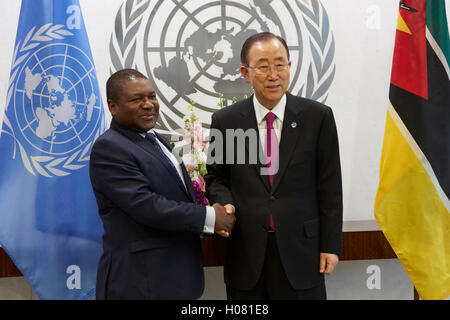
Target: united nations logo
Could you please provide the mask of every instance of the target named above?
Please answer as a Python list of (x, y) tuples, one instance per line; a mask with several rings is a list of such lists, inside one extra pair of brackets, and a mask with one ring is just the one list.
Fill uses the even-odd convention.
[(18, 44), (15, 50), (12, 75), (8, 95), (8, 108), (13, 108), (5, 116), (6, 132), (12, 136), (20, 152), (23, 163), (29, 172), (35, 175), (37, 173), (47, 177), (68, 175), (73, 171), (84, 167), (89, 159), (89, 153), (93, 140), (102, 130), (103, 115), (101, 101), (97, 98), (98, 92), (93, 62), (81, 49), (69, 43), (50, 41), (55, 39), (59, 40), (73, 34), (59, 25), (54, 26), (48, 24), (35, 31), (31, 30), (23, 42)]
[[(111, 72), (124, 68), (138, 67), (141, 71), (145, 69), (157, 92), (161, 104), (160, 117), (157, 129), (168, 134), (183, 126), (183, 118), (188, 112), (189, 101), (195, 101), (195, 112), (206, 128), (209, 124), (210, 115), (219, 108), (217, 104), (219, 97), (224, 96), (225, 105), (252, 93), (251, 88), (243, 79), (240, 72), (240, 51), (243, 43), (250, 35), (263, 31), (269, 31), (279, 35), (286, 39), (290, 52), (292, 62), (289, 92), (322, 102), (326, 100), (329, 88), (334, 78), (334, 41), (330, 28), (328, 16), (324, 7), (318, 0), (302, 1), (291, 1), (285, 0), (275, 1), (265, 0), (243, 1), (200, 1), (196, 0), (174, 1), (146, 1), (126, 0), (117, 14), (114, 31), (111, 37), (110, 52), (113, 66)], [(140, 47), (142, 51), (142, 60), (136, 53)], [(138, 43), (139, 36), (143, 39)]]

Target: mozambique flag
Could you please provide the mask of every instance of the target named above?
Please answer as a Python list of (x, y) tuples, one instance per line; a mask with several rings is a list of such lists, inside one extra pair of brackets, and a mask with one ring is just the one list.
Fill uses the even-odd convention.
[(388, 108), (380, 167), (380, 180), (375, 203), (375, 217), (422, 299), (443, 299), (450, 295), (450, 98), (450, 82), (449, 77), (450, 45), (444, 0), (405, 0), (400, 2), (390, 87)]

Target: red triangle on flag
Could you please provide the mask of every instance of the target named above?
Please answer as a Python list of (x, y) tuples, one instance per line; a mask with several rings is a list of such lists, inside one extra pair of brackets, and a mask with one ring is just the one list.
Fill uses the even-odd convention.
[(409, 11), (404, 9), (400, 9), (399, 13), (402, 19), (398, 19), (404, 21), (411, 33), (409, 34), (397, 28), (396, 34), (395, 45), (391, 78), (391, 83), (394, 85), (428, 100), (427, 58), (426, 39), (426, 24), (425, 1), (418, 0), (414, 1), (409, 1), (408, 5), (412, 5), (418, 12)]

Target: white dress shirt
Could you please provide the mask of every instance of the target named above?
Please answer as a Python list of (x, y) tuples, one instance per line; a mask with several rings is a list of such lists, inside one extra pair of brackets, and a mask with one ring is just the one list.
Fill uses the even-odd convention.
[(260, 141), (264, 152), (265, 152), (265, 145), (267, 128), (267, 124), (265, 118), (266, 114), (270, 112), (274, 113), (277, 116), (273, 123), (273, 127), (277, 136), (278, 144), (280, 143), (283, 122), (286, 105), (286, 94), (284, 94), (277, 105), (271, 110), (267, 109), (267, 108), (260, 104), (255, 95), (253, 97), (253, 101), (257, 123), (258, 125)]

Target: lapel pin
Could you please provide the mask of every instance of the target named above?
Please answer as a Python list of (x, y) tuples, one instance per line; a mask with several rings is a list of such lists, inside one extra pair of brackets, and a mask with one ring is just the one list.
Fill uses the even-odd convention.
[(297, 126), (297, 122), (292, 122), (291, 125), (292, 128), (296, 128)]

